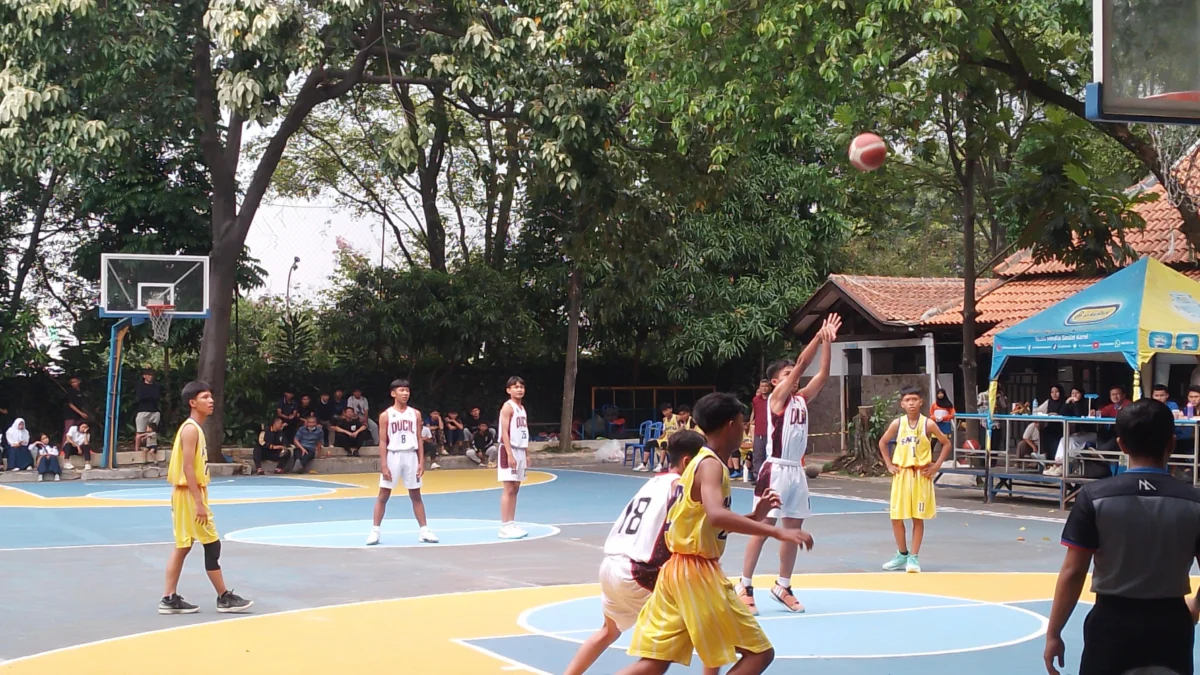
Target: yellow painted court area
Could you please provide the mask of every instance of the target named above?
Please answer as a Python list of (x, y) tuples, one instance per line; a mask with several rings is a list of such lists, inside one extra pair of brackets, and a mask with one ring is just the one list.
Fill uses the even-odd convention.
[[(513, 665), (459, 644), (455, 640), (526, 634), (516, 621), (524, 611), (548, 604), (598, 595), (598, 586), (592, 584), (476, 592), (378, 601), (227, 620), (165, 630), (60, 650), (1, 664), (0, 673), (7, 675), (74, 673), (125, 675), (211, 675), (214, 668), (225, 671), (325, 675), (332, 672), (373, 673), (461, 673), (503, 675), (514, 672)], [(834, 588), (920, 593), (991, 602), (1044, 600), (1052, 597), (1056, 574), (984, 574), (928, 573), (924, 574), (812, 574), (792, 577), (795, 588)], [(764, 575), (754, 581), (766, 587), (775, 578)], [(174, 619), (163, 617), (164, 626)]]
[[(164, 506), (168, 505), (164, 499), (123, 499), (88, 496), (54, 496), (52, 489), (45, 489), (46, 494), (37, 494), (14, 485), (0, 485), (0, 507), (66, 508), (99, 507)], [(374, 497), (378, 491), (379, 473), (362, 474), (308, 475), (285, 477), (291, 479), (301, 479), (310, 483), (314, 481), (327, 482), (331, 492), (324, 494), (243, 499), (221, 499), (218, 495), (209, 501), (214, 504), (226, 504), (305, 501)], [(422, 492), (426, 494), (450, 493), (499, 489), (495, 470), (468, 469), (460, 470), (428, 471), (424, 474)], [(554, 480), (553, 474), (529, 470), (525, 485), (534, 485)], [(148, 480), (143, 482), (145, 488), (166, 487), (166, 482)], [(105, 489), (104, 481), (91, 482), (99, 493)], [(73, 482), (56, 485), (79, 485)]]

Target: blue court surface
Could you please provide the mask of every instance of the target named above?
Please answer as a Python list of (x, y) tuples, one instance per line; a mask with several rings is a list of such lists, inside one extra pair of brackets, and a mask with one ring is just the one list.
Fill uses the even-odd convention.
[[(583, 640), (601, 624), (596, 573), (608, 528), (647, 475), (564, 470), (539, 471), (542, 482), (522, 487), (516, 517), (530, 536), (519, 541), (498, 540), (498, 492), (493, 471), (438, 471), (427, 476), (424, 503), (439, 544), (421, 544), (406, 495), (393, 495), (378, 546), (365, 547), (375, 500), (377, 476), (240, 477), (214, 480), (209, 489), (215, 520), (227, 544), (222, 562), (257, 601), (258, 622), (231, 622), (212, 612), (196, 615), (199, 625), (165, 622), (142, 603), (128, 604), (129, 595), (156, 600), (165, 556), (173, 544), (168, 487), (162, 481), (27, 483), (0, 488), (0, 562), (49, 575), (30, 584), (0, 581), (0, 591), (19, 608), (5, 625), (14, 627), (0, 647), (0, 674), (20, 664), (44, 668), (14, 672), (56, 672), (112, 640), (130, 636), (132, 654), (172, 653), (154, 634), (217, 625), (220, 637), (205, 637), (228, 649), (228, 672), (264, 672), (242, 661), (274, 644), (271, 634), (295, 635), (314, 626), (343, 626), (342, 642), (376, 631), (380, 620), (394, 623), (395, 645), (369, 640), (362, 649), (433, 651), (445, 659), (442, 672), (560, 674)], [(793, 615), (768, 598), (767, 589), (778, 565), (775, 543), (769, 543), (758, 564), (760, 622), (777, 650), (771, 673), (817, 675), (1007, 675), (1045, 672), (1041, 657), (1055, 574), (1062, 559), (1060, 511), (991, 512), (978, 502), (939, 503), (939, 517), (928, 525), (920, 575), (881, 573), (879, 565), (894, 552), (883, 487), (876, 498), (850, 488), (860, 484), (822, 478), (812, 483), (814, 517), (805, 524), (818, 541), (815, 550), (801, 554), (792, 583), (807, 612)], [(291, 673), (328, 673), (344, 661), (337, 639), (316, 634), (324, 647), (271, 653)], [(78, 603), (69, 611), (39, 602), (30, 589), (82, 570), (117, 585), (78, 585)], [(1067, 629), (1068, 675), (1077, 673), (1086, 602), (1076, 610)], [(627, 634), (588, 672), (609, 675), (630, 663)], [(746, 537), (732, 536), (722, 565), (729, 576), (739, 573)], [(751, 489), (737, 482), (731, 508), (744, 513), (751, 509)], [(192, 559), (190, 593), (204, 588), (203, 572)], [(247, 631), (262, 636), (248, 652), (238, 640)], [(63, 626), (62, 639), (35, 627), (49, 624)], [(696, 660), (670, 672), (701, 673)]]

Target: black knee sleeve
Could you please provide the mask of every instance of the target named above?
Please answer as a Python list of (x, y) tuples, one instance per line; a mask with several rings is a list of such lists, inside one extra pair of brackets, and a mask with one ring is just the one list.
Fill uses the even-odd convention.
[(216, 571), (220, 569), (219, 560), (221, 549), (221, 542), (218, 540), (204, 545), (203, 544), (205, 569), (208, 571)]

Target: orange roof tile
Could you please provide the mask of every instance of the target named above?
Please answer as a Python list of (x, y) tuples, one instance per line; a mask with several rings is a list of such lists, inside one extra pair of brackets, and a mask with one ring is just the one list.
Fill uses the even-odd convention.
[[(1176, 207), (1172, 206), (1161, 184), (1154, 182), (1151, 187), (1145, 187), (1145, 183), (1130, 189), (1143, 189), (1150, 194), (1159, 196), (1156, 200), (1136, 205), (1133, 210), (1145, 220), (1145, 229), (1127, 232), (1125, 236), (1129, 246), (1141, 256), (1151, 256), (1169, 265), (1192, 265), (1197, 263), (1197, 258), (1181, 231), (1182, 219)], [(1012, 255), (993, 269), (997, 275), (1009, 277), (1032, 274), (1061, 274), (1073, 272), (1073, 267), (1056, 260), (1036, 262), (1031, 258), (1029, 250), (1022, 250)]]
[[(938, 278), (892, 277), (832, 274), (828, 279), (848, 296), (883, 323), (896, 324), (919, 324), (925, 315), (937, 307), (962, 296), (963, 282), (962, 278)], [(977, 290), (986, 287), (991, 280), (984, 279), (977, 282)]]

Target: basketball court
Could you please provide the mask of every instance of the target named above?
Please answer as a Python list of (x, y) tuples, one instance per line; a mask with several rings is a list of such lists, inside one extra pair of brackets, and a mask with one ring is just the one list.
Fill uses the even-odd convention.
[[(333, 671), (431, 673), (560, 673), (583, 639), (599, 624), (597, 569), (609, 525), (646, 476), (571, 470), (534, 470), (521, 496), (517, 518), (531, 535), (522, 541), (498, 540), (498, 498), (494, 470), (464, 470), (427, 473), (426, 490), (430, 523), (444, 543), (419, 545), (406, 498), (393, 498), (380, 546), (366, 548), (376, 475), (214, 478), (212, 506), (225, 543), (222, 561), (230, 586), (256, 602), (251, 616), (218, 615), (198, 552), (188, 561), (179, 591), (202, 609), (191, 616), (158, 616), (156, 608), (172, 537), (165, 485), (158, 481), (33, 483), (0, 488), (0, 565), (9, 572), (0, 585), (9, 613), (0, 647), (0, 673), (112, 673), (211, 672), (215, 662), (226, 672), (328, 673)], [(794, 583), (808, 612), (790, 615), (760, 593), (761, 620), (779, 654), (771, 672), (819, 674), (970, 672), (986, 675), (1037, 672), (1056, 571), (1061, 561), (1060, 512), (1041, 507), (981, 509), (974, 499), (939, 491), (945, 509), (928, 529), (920, 576), (878, 571), (893, 552), (883, 485), (823, 477), (814, 482), (814, 552), (801, 555)], [(590, 672), (611, 673), (628, 663), (621, 641)], [(724, 562), (726, 573), (737, 574), (746, 538), (733, 535)], [(1069, 663), (1079, 655), (1083, 605), (1068, 630)], [(770, 542), (760, 564), (759, 588), (769, 587), (776, 548)], [(738, 482), (732, 508), (749, 511), (751, 492)]]

